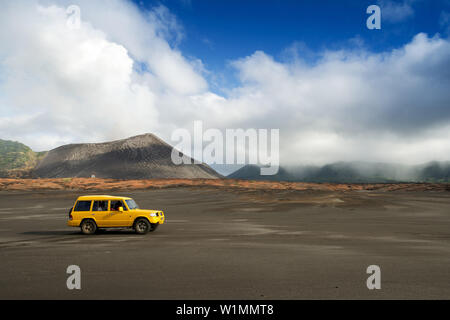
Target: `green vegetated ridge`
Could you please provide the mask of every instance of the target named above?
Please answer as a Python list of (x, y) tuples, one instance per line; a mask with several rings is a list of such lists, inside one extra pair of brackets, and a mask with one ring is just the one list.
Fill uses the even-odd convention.
[(7, 140), (0, 139), (0, 172), (6, 172), (12, 170), (26, 169), (30, 169), (34, 167), (43, 156), (45, 156), (46, 152), (35, 152), (27, 146), (19, 142)]

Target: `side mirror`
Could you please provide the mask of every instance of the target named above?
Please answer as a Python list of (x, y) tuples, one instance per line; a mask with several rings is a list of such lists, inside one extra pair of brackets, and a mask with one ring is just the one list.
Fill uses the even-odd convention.
[(119, 210), (119, 212), (123, 212), (124, 210), (122, 206), (118, 208)]

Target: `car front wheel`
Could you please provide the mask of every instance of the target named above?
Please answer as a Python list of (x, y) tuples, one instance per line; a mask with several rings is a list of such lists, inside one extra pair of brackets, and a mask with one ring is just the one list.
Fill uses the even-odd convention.
[(150, 224), (147, 219), (142, 218), (137, 220), (136, 221), (134, 225), (135, 232), (138, 234), (145, 234), (149, 232), (151, 228)]

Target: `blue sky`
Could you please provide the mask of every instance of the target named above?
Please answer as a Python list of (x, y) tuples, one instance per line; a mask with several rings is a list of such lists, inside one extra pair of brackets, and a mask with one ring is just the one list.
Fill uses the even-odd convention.
[[(298, 48), (306, 60), (313, 62), (317, 55), (324, 50), (336, 50), (361, 46), (372, 52), (382, 52), (400, 47), (409, 42), (417, 33), (422, 32), (432, 35), (437, 33), (446, 34), (447, 26), (442, 23), (441, 12), (450, 11), (450, 2), (446, 0), (409, 0), (391, 1), (369, 0), (324, 0), (320, 1), (308, 0), (301, 1), (289, 0), (176, 0), (149, 1), (134, 0), (138, 7), (147, 10), (162, 4), (167, 7), (176, 18), (182, 29), (184, 38), (176, 45), (185, 55), (201, 59), (207, 70), (213, 71), (215, 75), (222, 74), (226, 78), (219, 85), (224, 86), (234, 86), (233, 69), (229, 67), (229, 62), (252, 54), (258, 49), (281, 61), (291, 59), (289, 48)], [(382, 9), (382, 30), (370, 30), (366, 28), (366, 8), (372, 4), (380, 5)], [(399, 12), (392, 12), (396, 7)]]
[[(368, 161), (418, 164), (433, 160), (450, 160), (450, 0), (293, 1), (243, 0), (163, 0), (148, 2), (124, 0), (18, 0), (0, 1), (0, 138), (24, 142), (38, 152), (69, 143), (110, 141), (145, 133), (153, 133), (174, 146), (173, 133), (181, 127), (192, 132), (195, 121), (202, 121), (205, 127), (222, 131), (239, 128), (280, 129), (280, 162), (286, 164), (324, 164), (339, 161)], [(381, 6), (381, 30), (366, 29), (367, 7), (373, 4)], [(75, 5), (81, 13), (78, 26), (74, 27), (68, 8)]]

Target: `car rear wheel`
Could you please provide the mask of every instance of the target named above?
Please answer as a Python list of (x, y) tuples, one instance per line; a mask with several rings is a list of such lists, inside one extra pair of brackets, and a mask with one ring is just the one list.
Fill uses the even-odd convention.
[(151, 230), (151, 226), (147, 219), (142, 218), (137, 220), (136, 221), (134, 225), (135, 232), (138, 234), (145, 234)]
[(96, 223), (91, 219), (85, 219), (87, 220), (83, 220), (80, 226), (82, 233), (90, 235), (95, 233), (97, 229)]

